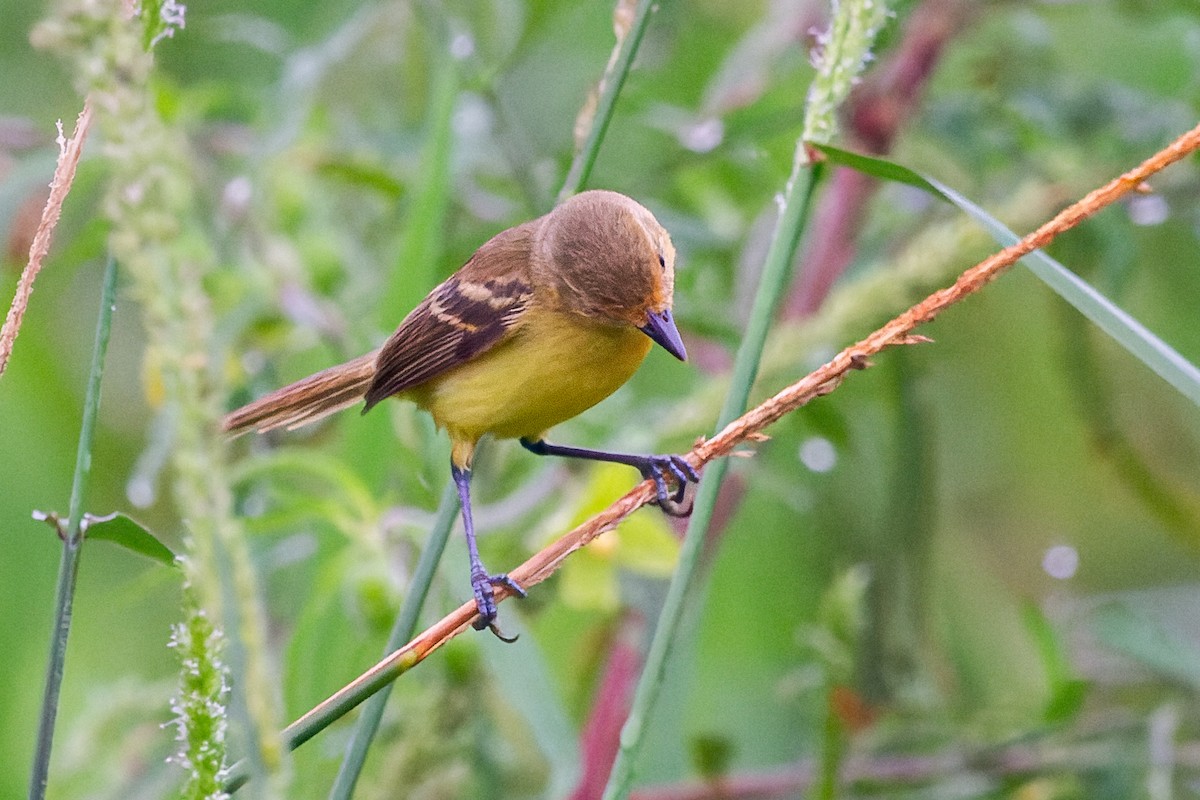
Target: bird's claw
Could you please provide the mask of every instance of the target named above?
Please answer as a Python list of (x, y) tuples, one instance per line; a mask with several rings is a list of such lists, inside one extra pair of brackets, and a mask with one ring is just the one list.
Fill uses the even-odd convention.
[(498, 613), (493, 586), (501, 586), (517, 597), (525, 598), (528, 594), (516, 581), (504, 573), (492, 575), (482, 569), (472, 570), (471, 580), (476, 606), (479, 616), (472, 625), (477, 630), (488, 629), (501, 640), (510, 643), (516, 641), (517, 636), (507, 637), (500, 630), (496, 623), (496, 618)]
[[(672, 516), (685, 516), (691, 512), (691, 505), (683, 506), (684, 497), (689, 483), (698, 483), (700, 479), (699, 473), (680, 455), (654, 455), (646, 457), (646, 463), (641, 469), (643, 477), (654, 481), (656, 492), (656, 502), (664, 512)], [(677, 490), (672, 494), (669, 490), (666, 478), (667, 473), (677, 482)]]

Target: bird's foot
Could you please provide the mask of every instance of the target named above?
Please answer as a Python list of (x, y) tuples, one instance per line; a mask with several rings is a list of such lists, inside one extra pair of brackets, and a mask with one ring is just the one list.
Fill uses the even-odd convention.
[[(637, 466), (643, 477), (654, 481), (656, 492), (656, 503), (667, 515), (683, 517), (691, 513), (691, 504), (682, 505), (688, 485), (698, 483), (701, 477), (692, 465), (679, 455), (652, 455), (645, 457), (645, 461)], [(678, 487), (673, 494), (668, 490), (667, 475), (673, 477)]]
[(481, 568), (471, 571), (471, 582), (479, 617), (472, 625), (477, 630), (490, 629), (493, 634), (503, 641), (510, 643), (516, 640), (516, 636), (508, 637), (503, 634), (496, 623), (496, 619), (498, 612), (493, 587), (501, 586), (517, 597), (525, 598), (528, 594), (517, 582), (504, 573), (492, 575)]

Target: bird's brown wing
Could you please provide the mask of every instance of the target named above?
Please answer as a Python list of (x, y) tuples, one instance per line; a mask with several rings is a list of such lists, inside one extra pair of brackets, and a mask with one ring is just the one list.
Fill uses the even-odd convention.
[(419, 385), (484, 353), (516, 329), (533, 296), (528, 266), (530, 233), (528, 224), (505, 232), (484, 245), (466, 265), (436, 288), (405, 319), (379, 352), (374, 378), (366, 394), (364, 412), (383, 399)]

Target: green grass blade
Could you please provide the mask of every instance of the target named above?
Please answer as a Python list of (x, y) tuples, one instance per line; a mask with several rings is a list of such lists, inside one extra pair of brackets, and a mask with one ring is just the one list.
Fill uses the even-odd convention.
[[(637, 758), (644, 740), (645, 730), (666, 677), (667, 663), (680, 638), (681, 625), (688, 602), (698, 589), (700, 557), (712, 518), (721, 484), (728, 468), (729, 459), (720, 459), (707, 466), (698, 490), (678, 564), (668, 590), (628, 718), (622, 731), (621, 743), (603, 798), (613, 800), (627, 797), (632, 786)], [(767, 334), (776, 309), (787, 286), (796, 249), (806, 224), (814, 191), (824, 173), (820, 163), (807, 170), (802, 168), (802, 145), (798, 143), (795, 167), (780, 201), (780, 215), (768, 252), (746, 330), (735, 359), (732, 382), (716, 427), (718, 431), (743, 412), (756, 376)]]
[[(330, 798), (350, 798), (376, 732), (390, 691), (390, 684), (401, 673), (393, 671), (359, 687), (356, 693), (345, 698), (337, 705), (322, 709), (322, 713), (311, 717), (306, 715), (285, 730), (282, 737), (287, 748), (292, 751), (312, 738), (363, 702), (370, 699), (357, 724), (331, 792)], [(415, 569), (409, 592), (391, 632), (385, 649), (389, 653), (409, 641), (415, 631), (420, 613), (458, 513), (458, 496), (453, 482), (447, 482), (442, 494), (428, 541)], [(249, 765), (243, 760), (230, 767), (224, 789), (231, 794), (246, 784), (250, 778)]]
[(542, 796), (552, 798), (568, 798), (578, 780), (580, 769), (580, 749), (577, 731), (558, 693), (546, 689), (554, 685), (555, 679), (544, 653), (522, 625), (518, 615), (513, 614), (505, 621), (505, 634), (519, 636), (518, 641), (510, 645), (492, 637), (485, 637), (482, 646), (487, 673), (506, 703), (522, 717), (538, 749), (546, 761), (548, 777)]
[(863, 173), (883, 180), (906, 184), (940, 196), (939, 190), (923, 176), (906, 167), (884, 159), (864, 155), (826, 145), (813, 145), (814, 148), (822, 153), (833, 163), (848, 167)]
[(90, 475), (95, 425), (101, 399), (101, 386), (115, 303), (115, 292), (118, 271), (115, 259), (110, 256), (104, 273), (93, 355), (85, 399), (69, 508), (69, 522), (64, 537), (56, 594), (55, 618), (29, 791), (29, 800), (40, 800), (45, 796), (58, 702), (64, 668), (66, 649), (72, 618), (74, 590), (78, 574), (80, 549), (82, 544), (83, 501)]
[[(1023, 258), (1021, 262), (1049, 287), (1135, 357), (1195, 404), (1200, 405), (1200, 370), (1134, 318), (1058, 261), (1038, 249)], [(1009, 229), (982, 209), (953, 190), (934, 180), (927, 179), (943, 197), (973, 217), (1004, 247), (1020, 239)]]
[[(385, 656), (410, 641), (416, 630), (420, 614), (459, 510), (458, 494), (453, 482), (447, 482), (442, 494), (434, 523), (424, 549), (418, 561), (408, 592), (385, 647)], [(391, 689), (389, 682), (366, 702), (356, 724), (330, 795), (330, 800), (348, 800), (352, 797), (355, 786), (380, 723)], [(299, 732), (306, 739), (316, 734), (316, 730)]]
[(125, 514), (115, 513), (102, 517), (94, 517), (87, 515), (86, 537), (92, 540), (105, 540), (169, 567), (178, 567), (175, 553), (154, 535), (146, 526)]
[(586, 186), (615, 108), (616, 102), (630, 70), (648, 24), (650, 15), (662, 5), (663, 0), (639, 0), (634, 21), (620, 44), (616, 59), (612, 60), (601, 79), (602, 89), (587, 138), (573, 160), (559, 195), (560, 202), (580, 191)]
[(429, 288), (443, 279), (443, 248), (447, 213), (451, 204), (451, 165), (454, 140), (453, 113), (459, 94), (458, 68), (446, 47), (434, 67), (428, 116), (430, 128), (421, 155), (421, 174), (409, 206), (397, 262), (383, 290), (378, 308), (381, 327), (390, 330), (396, 323), (396, 310), (415, 307)]
[[(1200, 405), (1200, 370), (1125, 311), (1059, 262), (1038, 249), (1020, 261), (1055, 292), (1149, 368), (1195, 404)], [(907, 184), (924, 190), (954, 205), (980, 223), (998, 243), (1006, 247), (1020, 240), (1018, 236), (981, 208), (954, 190), (934, 179), (926, 177), (898, 164), (822, 145), (819, 149), (831, 161), (881, 179)]]

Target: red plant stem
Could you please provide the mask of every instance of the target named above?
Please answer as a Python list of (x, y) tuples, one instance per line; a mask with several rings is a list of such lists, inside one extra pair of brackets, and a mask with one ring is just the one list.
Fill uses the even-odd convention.
[(643, 661), (643, 654), (638, 645), (644, 629), (640, 616), (630, 613), (621, 620), (595, 698), (590, 714), (584, 725), (580, 739), (583, 768), (579, 783), (569, 800), (599, 800), (602, 796), (619, 747), (620, 732), (626, 720)]

